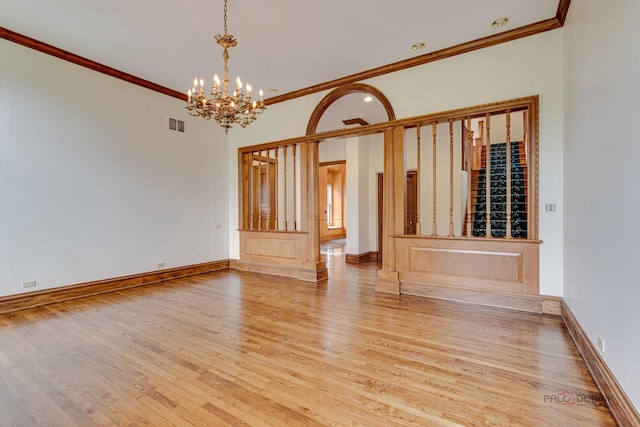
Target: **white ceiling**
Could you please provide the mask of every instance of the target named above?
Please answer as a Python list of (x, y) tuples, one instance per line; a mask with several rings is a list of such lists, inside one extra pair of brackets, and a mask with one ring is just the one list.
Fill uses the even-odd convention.
[[(230, 50), (230, 78), (238, 76), (253, 86), (254, 90), (276, 88), (279, 95), (437, 50), (555, 17), (560, 0), (271, 0), (229, 0), (228, 29), (238, 40), (238, 46)], [(182, 92), (189, 88), (195, 76), (204, 77), (209, 87), (213, 72), (222, 74), (222, 49), (213, 42), (213, 34), (223, 33), (223, 0), (23, 0), (0, 0), (0, 26), (155, 83)], [(491, 22), (504, 16), (509, 16), (510, 24), (499, 29), (492, 28)], [(415, 52), (410, 48), (414, 42), (425, 42), (425, 50)]]

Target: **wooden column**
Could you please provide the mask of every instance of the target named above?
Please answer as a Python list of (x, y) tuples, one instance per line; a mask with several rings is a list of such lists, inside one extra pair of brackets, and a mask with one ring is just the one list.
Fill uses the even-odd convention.
[(450, 212), (449, 219), (449, 232), (448, 236), (453, 238), (454, 234), (454, 227), (453, 216), (454, 212), (453, 203), (453, 167), (454, 145), (454, 136), (453, 119), (449, 119), (450, 150), (449, 155), (450, 159), (449, 178), (449, 188), (450, 192), (449, 203)]
[(486, 199), (486, 237), (491, 237), (491, 223), (490, 219), (491, 211), (491, 154), (490, 119), (490, 114), (486, 114), (486, 133), (487, 137), (486, 156), (486, 185), (485, 189)]
[(311, 273), (315, 271), (316, 277), (316, 281), (327, 279), (327, 271), (325, 262), (321, 260), (320, 248), (319, 213), (318, 199), (319, 181), (318, 142), (308, 142), (300, 144), (300, 197), (302, 202), (300, 212), (301, 230), (308, 233), (308, 238), (306, 247), (307, 255), (306, 257), (307, 261), (303, 267)]
[(431, 236), (438, 236), (437, 227), (437, 155), (437, 122), (433, 121), (432, 124), (432, 231)]
[(511, 134), (510, 130), (511, 120), (510, 111), (506, 111), (506, 187), (505, 191), (506, 197), (506, 232), (505, 237), (509, 239), (512, 238), (511, 219), (512, 215), (511, 208), (511, 160)]
[(383, 258), (382, 269), (378, 271), (375, 286), (376, 291), (400, 294), (399, 276), (396, 267), (395, 239), (392, 235), (400, 235), (404, 234), (406, 178), (406, 167), (404, 155), (404, 127), (396, 127), (396, 128), (384, 130), (384, 168), (383, 191), (384, 195), (383, 202), (383, 227), (382, 246)]

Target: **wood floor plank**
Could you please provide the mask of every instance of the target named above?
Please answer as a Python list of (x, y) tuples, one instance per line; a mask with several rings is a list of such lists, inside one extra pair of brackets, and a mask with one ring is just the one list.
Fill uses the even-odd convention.
[[(611, 426), (615, 424), (560, 318), (405, 296), (383, 295), (374, 293), (376, 264), (345, 265), (340, 256), (328, 257), (330, 280), (317, 285), (285, 278), (233, 271), (223, 271), (45, 306), (0, 316), (0, 426), (116, 425), (275, 426), (351, 425), (374, 426)], [(564, 396), (574, 397), (570, 403), (558, 400)]]

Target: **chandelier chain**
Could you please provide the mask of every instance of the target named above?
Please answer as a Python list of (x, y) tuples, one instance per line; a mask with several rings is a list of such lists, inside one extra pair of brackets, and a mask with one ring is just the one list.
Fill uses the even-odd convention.
[(224, 3), (224, 34), (226, 35), (228, 34), (227, 21), (227, 9), (228, 11), (227, 4), (227, 0), (225, 0)]

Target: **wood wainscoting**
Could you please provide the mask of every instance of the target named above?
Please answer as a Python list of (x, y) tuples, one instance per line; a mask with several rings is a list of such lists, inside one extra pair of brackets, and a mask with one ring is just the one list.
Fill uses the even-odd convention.
[(154, 271), (102, 280), (94, 281), (25, 293), (0, 297), (0, 314), (26, 309), (59, 302), (131, 288), (196, 275), (229, 269), (229, 259)]
[(316, 262), (309, 255), (309, 248), (312, 243), (308, 232), (290, 231), (274, 231), (240, 230), (240, 260), (231, 262), (231, 267), (238, 270), (256, 272), (291, 277), (306, 281), (316, 282), (327, 279), (327, 269), (324, 261)]
[(397, 289), (381, 288), (376, 290), (451, 300), (538, 313), (560, 314), (559, 302), (556, 298), (539, 295), (539, 247), (540, 241), (520, 239), (494, 239), (397, 235), (392, 237), (395, 258), (394, 262), (399, 283)]

